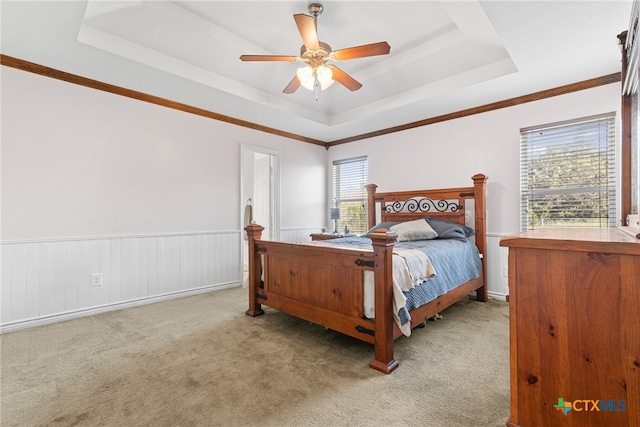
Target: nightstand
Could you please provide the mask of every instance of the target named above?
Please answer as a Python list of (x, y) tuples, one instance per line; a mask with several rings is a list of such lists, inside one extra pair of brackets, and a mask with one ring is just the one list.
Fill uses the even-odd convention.
[(344, 237), (343, 235), (339, 234), (329, 234), (315, 233), (311, 233), (310, 236), (313, 242), (314, 241), (327, 240), (339, 238)]

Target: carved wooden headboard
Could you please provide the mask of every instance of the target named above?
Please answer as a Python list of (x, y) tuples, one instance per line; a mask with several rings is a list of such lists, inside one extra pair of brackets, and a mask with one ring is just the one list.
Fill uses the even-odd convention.
[(481, 254), (486, 254), (486, 184), (488, 177), (482, 174), (477, 174), (472, 177), (474, 185), (469, 187), (390, 192), (376, 192), (377, 185), (371, 183), (366, 186), (367, 192), (368, 228), (374, 226), (379, 212), (380, 222), (395, 221), (407, 221), (431, 216), (456, 223), (465, 225), (465, 213), (468, 208), (465, 202), (473, 201), (474, 222), (472, 226), (476, 231), (475, 242)]

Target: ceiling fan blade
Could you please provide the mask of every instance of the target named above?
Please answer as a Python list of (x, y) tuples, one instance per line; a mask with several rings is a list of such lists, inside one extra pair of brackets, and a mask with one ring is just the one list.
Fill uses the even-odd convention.
[(293, 15), (304, 44), (306, 48), (310, 50), (315, 50), (320, 48), (317, 33), (316, 24), (314, 18), (311, 16), (303, 14), (297, 14)]
[(297, 76), (294, 76), (294, 77), (290, 82), (285, 88), (282, 93), (290, 94), (295, 92), (300, 86), (301, 85), (299, 80)]
[(386, 42), (379, 42), (370, 44), (359, 46), (342, 49), (333, 52), (332, 55), (336, 60), (345, 60), (358, 58), (372, 56), (388, 54), (390, 51), (390, 45)]
[(295, 56), (271, 55), (241, 55), (239, 60), (246, 61), (284, 61), (295, 62), (299, 58)]
[(349, 75), (337, 67), (333, 65), (329, 65), (333, 73), (333, 79), (341, 84), (351, 91), (355, 91), (361, 88), (362, 84), (357, 81)]

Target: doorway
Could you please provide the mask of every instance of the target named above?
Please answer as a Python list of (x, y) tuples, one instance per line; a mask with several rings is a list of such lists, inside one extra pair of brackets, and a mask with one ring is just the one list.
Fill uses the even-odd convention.
[(241, 174), (240, 209), (241, 238), (242, 248), (241, 254), (242, 278), (243, 286), (246, 286), (248, 278), (248, 244), (244, 227), (251, 222), (261, 225), (265, 228), (262, 234), (262, 239), (278, 240), (280, 227), (279, 222), (279, 153), (273, 150), (247, 145), (241, 145)]

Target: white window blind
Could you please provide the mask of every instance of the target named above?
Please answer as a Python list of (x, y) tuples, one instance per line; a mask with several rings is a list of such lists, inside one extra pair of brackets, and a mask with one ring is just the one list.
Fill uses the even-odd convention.
[(545, 227), (616, 227), (615, 172), (615, 112), (601, 115), (588, 117), (572, 121), (521, 129), (521, 225), (523, 230)]
[(340, 219), (337, 227), (339, 231), (343, 231), (346, 225), (352, 234), (364, 234), (367, 230), (366, 200), (367, 196), (365, 186), (367, 182), (367, 157), (359, 157), (341, 160), (337, 160), (333, 162), (333, 192), (335, 200), (335, 207), (339, 208), (340, 212)]

